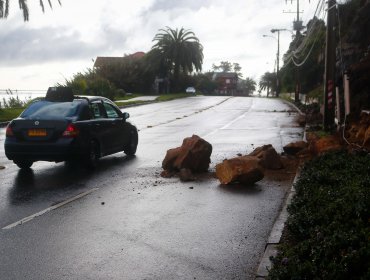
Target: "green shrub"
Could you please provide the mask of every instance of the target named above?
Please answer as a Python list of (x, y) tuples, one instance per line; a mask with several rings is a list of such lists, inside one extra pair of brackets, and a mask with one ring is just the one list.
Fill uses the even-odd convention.
[(296, 194), (288, 210), (290, 215), (286, 225), (290, 236), (289, 241), (281, 245), (279, 255), (273, 259), (274, 266), (270, 272), (269, 279), (370, 279), (370, 160), (370, 156), (366, 154), (349, 155), (345, 152), (328, 154), (307, 163), (303, 169), (300, 178), (295, 186)]

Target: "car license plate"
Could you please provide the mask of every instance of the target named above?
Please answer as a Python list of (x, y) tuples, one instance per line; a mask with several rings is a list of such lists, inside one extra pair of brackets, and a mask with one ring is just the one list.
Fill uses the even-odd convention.
[(29, 129), (28, 132), (28, 136), (33, 137), (42, 137), (47, 135), (46, 129)]

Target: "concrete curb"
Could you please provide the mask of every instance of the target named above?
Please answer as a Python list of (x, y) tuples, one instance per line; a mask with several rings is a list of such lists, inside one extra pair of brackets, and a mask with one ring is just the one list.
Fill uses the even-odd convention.
[(264, 254), (259, 264), (256, 274), (256, 279), (265, 279), (268, 275), (270, 268), (271, 270), (272, 264), (270, 257), (276, 256), (278, 251), (277, 247), (278, 247), (286, 221), (289, 215), (287, 209), (288, 206), (291, 202), (295, 194), (295, 184), (299, 177), (300, 173), (300, 169), (299, 168), (294, 179), (290, 190), (284, 202), (283, 207), (281, 211), (274, 224), (266, 245)]
[[(291, 202), (295, 194), (295, 184), (299, 178), (300, 174), (300, 166), (297, 171), (290, 190), (283, 204), (283, 207), (281, 211), (274, 224), (266, 245), (264, 254), (260, 262), (257, 270), (255, 279), (264, 279), (269, 275), (269, 271), (272, 267), (272, 263), (270, 258), (276, 256), (278, 251), (278, 247), (282, 234), (285, 224), (289, 215), (287, 211), (287, 207)], [(291, 102), (281, 99), (283, 101), (297, 110), (300, 115), (305, 115), (296, 105)], [(304, 130), (304, 134), (303, 138), (305, 142), (306, 136), (307, 125)]]
[(304, 113), (293, 103), (284, 99), (279, 99), (281, 100), (287, 104), (293, 107), (294, 107), (295, 111), (296, 109), (300, 115), (305, 115), (305, 113)]

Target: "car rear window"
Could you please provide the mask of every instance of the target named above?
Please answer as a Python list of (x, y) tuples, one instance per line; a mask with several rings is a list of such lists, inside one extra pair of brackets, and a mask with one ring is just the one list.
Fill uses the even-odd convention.
[(48, 120), (52, 119), (56, 119), (75, 118), (78, 116), (79, 107), (81, 103), (80, 99), (72, 102), (61, 102), (39, 101), (32, 104), (22, 113), (20, 117), (25, 118), (36, 119), (34, 118)]

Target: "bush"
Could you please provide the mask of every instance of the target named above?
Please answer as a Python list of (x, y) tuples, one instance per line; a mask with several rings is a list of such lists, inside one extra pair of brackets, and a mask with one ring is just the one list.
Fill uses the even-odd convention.
[(3, 108), (22, 108), (26, 106), (31, 100), (31, 97), (24, 99), (26, 100), (21, 100), (18, 95), (14, 95), (12, 91), (10, 90), (6, 90), (6, 95), (7, 93), (8, 98), (3, 98), (2, 103), (0, 100), (0, 109)]
[(369, 154), (355, 155), (350, 155), (344, 152), (328, 154), (307, 163), (301, 173), (300, 179), (296, 184), (296, 194), (288, 210), (290, 215), (286, 224), (289, 237), (287, 242), (281, 245), (278, 255), (273, 261), (274, 265), (269, 275), (269, 279), (370, 279), (370, 173), (370, 158)]

